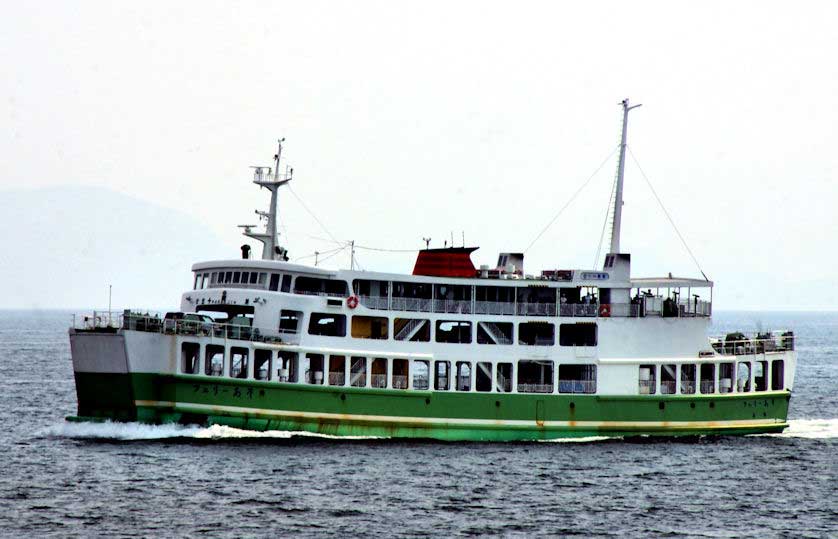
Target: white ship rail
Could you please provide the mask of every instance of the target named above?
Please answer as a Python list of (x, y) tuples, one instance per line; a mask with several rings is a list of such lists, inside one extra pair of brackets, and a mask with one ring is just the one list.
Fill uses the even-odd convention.
[(757, 333), (752, 337), (747, 337), (740, 333), (729, 334), (723, 337), (711, 337), (710, 341), (712, 348), (719, 354), (729, 356), (751, 355), (794, 350), (795, 344), (795, 337), (792, 331), (776, 331), (765, 333)]
[(272, 336), (278, 331), (271, 329), (270, 334), (265, 330), (244, 325), (209, 322), (196, 320), (168, 319), (162, 317), (157, 313), (134, 313), (94, 311), (94, 314), (83, 314), (73, 315), (72, 327), (76, 330), (98, 332), (115, 332), (120, 329), (173, 335), (196, 336), (208, 336), (216, 338), (231, 339), (261, 342), (271, 342), (296, 343), (295, 333), (283, 332), (281, 336)]
[(368, 309), (413, 312), (428, 312), (448, 314), (476, 314), (480, 315), (566, 317), (631, 317), (635, 318), (648, 317), (709, 317), (713, 311), (710, 301), (696, 300), (687, 301), (665, 300), (661, 297), (641, 298), (631, 303), (613, 303), (609, 304), (593, 303), (514, 302), (482, 301), (417, 298), (358, 295), (360, 304)]

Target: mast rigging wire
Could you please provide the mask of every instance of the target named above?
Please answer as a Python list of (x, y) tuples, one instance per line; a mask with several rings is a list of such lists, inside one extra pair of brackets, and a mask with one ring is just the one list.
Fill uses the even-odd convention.
[(636, 158), (628, 144), (627, 149), (639, 171), (646, 182), (659, 205), (675, 231), (682, 244), (695, 264), (699, 271), (707, 282), (709, 279), (703, 271), (698, 261), (682, 235), (676, 225), (670, 214), (667, 210)]
[(620, 147), (619, 143), (580, 187), (576, 191), (548, 223), (531, 242), (524, 251), (524, 253), (528, 252), (529, 250), (555, 222), (564, 211), (575, 199), (581, 192), (592, 180), (607, 163)]

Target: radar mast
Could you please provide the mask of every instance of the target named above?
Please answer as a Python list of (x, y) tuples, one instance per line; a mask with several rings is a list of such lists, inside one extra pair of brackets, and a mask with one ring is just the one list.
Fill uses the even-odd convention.
[(261, 219), (265, 220), (265, 231), (261, 233), (251, 230), (257, 225), (238, 225), (244, 229), (243, 235), (263, 243), (262, 260), (273, 260), (288, 261), (288, 255), (287, 250), (279, 244), (278, 221), (278, 191), (279, 187), (291, 181), (294, 170), (286, 165), (284, 173), (280, 174), (282, 145), (286, 138), (278, 139), (278, 148), (274, 158), (274, 167), (253, 166), (254, 172), (253, 183), (270, 191), (271, 195), (269, 210), (265, 211), (256, 210), (255, 212)]

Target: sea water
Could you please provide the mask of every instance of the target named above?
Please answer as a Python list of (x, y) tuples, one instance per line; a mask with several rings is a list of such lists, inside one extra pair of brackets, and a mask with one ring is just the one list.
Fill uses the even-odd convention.
[(1, 311), (0, 324), (0, 535), (12, 537), (222, 537), (302, 535), (340, 537), (364, 535), (393, 536), (445, 536), (449, 535), (627, 537), (678, 536), (713, 537), (838, 537), (838, 313), (767, 313), (723, 312), (715, 315), (714, 333), (788, 328), (796, 331), (799, 363), (790, 413), (790, 427), (784, 434), (680, 440), (628, 440), (598, 437), (555, 443), (444, 443), (362, 438), (344, 439), (279, 432), (254, 433), (225, 427), (165, 426), (66, 423), (63, 416), (75, 414), (75, 398), (67, 332), (71, 313), (51, 311)]

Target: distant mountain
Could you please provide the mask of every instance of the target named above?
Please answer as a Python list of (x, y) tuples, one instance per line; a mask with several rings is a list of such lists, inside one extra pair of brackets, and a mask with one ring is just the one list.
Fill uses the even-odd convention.
[(0, 308), (106, 308), (108, 300), (108, 285), (113, 284), (113, 304), (115, 308), (136, 307), (163, 309), (178, 306), (180, 294), (191, 285), (190, 265), (199, 260), (235, 257), (236, 253), (222, 243), (209, 228), (185, 214), (102, 188), (78, 186), (31, 190), (0, 191), (0, 228), (3, 232), (3, 248), (0, 252), (0, 282), (4, 284), (0, 300)]

